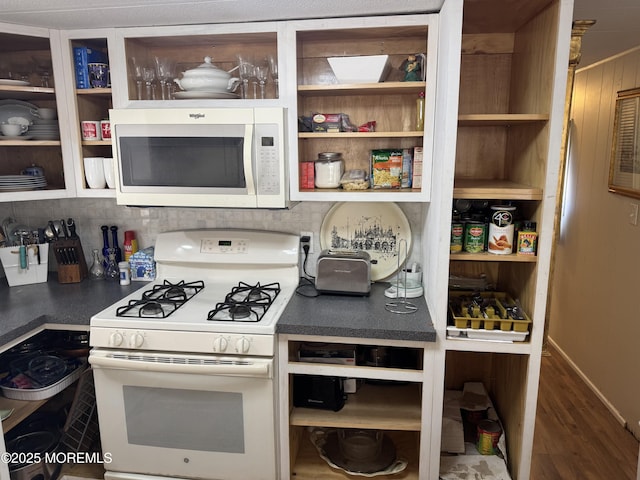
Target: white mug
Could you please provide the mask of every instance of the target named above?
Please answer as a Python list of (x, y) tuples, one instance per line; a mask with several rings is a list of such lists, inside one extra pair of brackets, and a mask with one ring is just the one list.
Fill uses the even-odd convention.
[(105, 157), (103, 160), (103, 164), (105, 177), (108, 188), (113, 189), (115, 188), (115, 176), (114, 163), (114, 159), (110, 157)]
[(8, 136), (20, 136), (28, 130), (28, 126), (16, 123), (3, 123), (0, 127), (3, 135)]
[(85, 176), (88, 186), (93, 189), (104, 189), (106, 186), (106, 181), (104, 167), (104, 161), (103, 157), (84, 157), (84, 164)]
[(88, 141), (93, 141), (101, 139), (100, 126), (100, 121), (82, 121), (81, 123), (83, 140)]

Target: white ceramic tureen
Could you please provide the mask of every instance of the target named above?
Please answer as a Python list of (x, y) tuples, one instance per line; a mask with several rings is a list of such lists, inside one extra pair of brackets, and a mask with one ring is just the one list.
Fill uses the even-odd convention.
[(204, 57), (204, 63), (195, 68), (182, 72), (182, 79), (175, 78), (174, 80), (182, 90), (189, 91), (224, 92), (234, 92), (240, 83), (240, 79), (231, 76), (231, 74), (217, 67), (211, 63), (211, 57)]

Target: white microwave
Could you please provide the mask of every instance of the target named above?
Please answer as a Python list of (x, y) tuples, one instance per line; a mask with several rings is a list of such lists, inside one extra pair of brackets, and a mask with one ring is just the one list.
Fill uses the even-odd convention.
[(288, 179), (285, 149), (285, 112), (283, 108), (177, 108), (173, 109), (110, 109), (116, 179), (116, 200), (119, 205), (261, 208), (286, 208), (288, 203)]

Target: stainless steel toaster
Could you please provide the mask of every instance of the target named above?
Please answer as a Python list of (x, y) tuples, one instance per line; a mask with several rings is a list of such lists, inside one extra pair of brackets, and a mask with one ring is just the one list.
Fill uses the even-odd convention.
[(319, 292), (350, 295), (369, 295), (371, 287), (371, 262), (369, 254), (363, 251), (337, 251), (327, 249), (322, 251), (318, 257), (316, 273), (315, 287)]

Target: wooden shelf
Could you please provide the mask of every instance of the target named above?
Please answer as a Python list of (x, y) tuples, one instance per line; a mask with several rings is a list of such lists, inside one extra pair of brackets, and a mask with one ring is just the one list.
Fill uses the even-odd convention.
[(60, 140), (0, 140), (0, 146), (15, 146), (26, 147), (49, 146), (60, 146), (61, 144)]
[(455, 179), (454, 184), (453, 197), (461, 199), (498, 199), (521, 200), (543, 200), (543, 189), (507, 180), (497, 180), (483, 179), (479, 180), (466, 178), (464, 179)]
[(0, 409), (5, 410), (12, 409), (14, 410), (9, 417), (2, 421), (2, 427), (5, 434), (16, 426), (31, 414), (37, 410), (50, 400), (48, 399), (33, 401), (19, 400), (11, 399), (4, 397), (0, 397)]
[(303, 139), (338, 138), (395, 138), (418, 137), (422, 137), (425, 133), (421, 131), (400, 131), (398, 132), (334, 132), (336, 133), (328, 132), (299, 132), (298, 137)]
[[(309, 426), (347, 428), (370, 428), (387, 430), (420, 431), (421, 427), (421, 402), (419, 384), (400, 385), (379, 385), (363, 384), (356, 394), (350, 394), (344, 407), (339, 412), (305, 408), (294, 408), (290, 416), (290, 424), (297, 426)], [(389, 409), (390, 401), (394, 404), (394, 409)]]
[(493, 254), (485, 252), (479, 253), (474, 253), (462, 252), (460, 253), (454, 253), (450, 254), (450, 260), (455, 261), (472, 261), (495, 262), (510, 262), (533, 263), (537, 263), (537, 256), (529, 255), (523, 255), (511, 254), (505, 255)]
[[(318, 479), (329, 480), (344, 480), (350, 478), (361, 478), (346, 474), (345, 472), (331, 467), (320, 456), (317, 450), (309, 438), (309, 434), (305, 432), (300, 440), (299, 450), (292, 468), (292, 478), (299, 480), (314, 480)], [(408, 464), (405, 470), (398, 474), (374, 476), (378, 480), (391, 479), (417, 480), (419, 476), (419, 443), (417, 437), (406, 432), (388, 431), (384, 433), (390, 437), (397, 451), (397, 457), (407, 460)]]
[(7, 99), (18, 99), (22, 100), (43, 99), (51, 99), (55, 92), (54, 88), (31, 86), (16, 86), (0, 85), (0, 98)]
[(506, 126), (522, 124), (545, 122), (549, 120), (549, 114), (463, 114), (458, 116), (458, 122), (459, 126)]
[(112, 88), (89, 88), (85, 89), (76, 89), (76, 95), (85, 95), (106, 96), (111, 97), (112, 93)]
[(99, 146), (104, 145), (109, 146), (113, 145), (111, 140), (97, 140), (87, 141), (83, 140), (82, 143), (83, 146)]
[(316, 85), (298, 85), (298, 93), (303, 96), (336, 96), (347, 95), (351, 96), (355, 95), (404, 94), (409, 94), (416, 95), (420, 92), (425, 90), (426, 86), (424, 82), (387, 82), (360, 84), (338, 84)]

